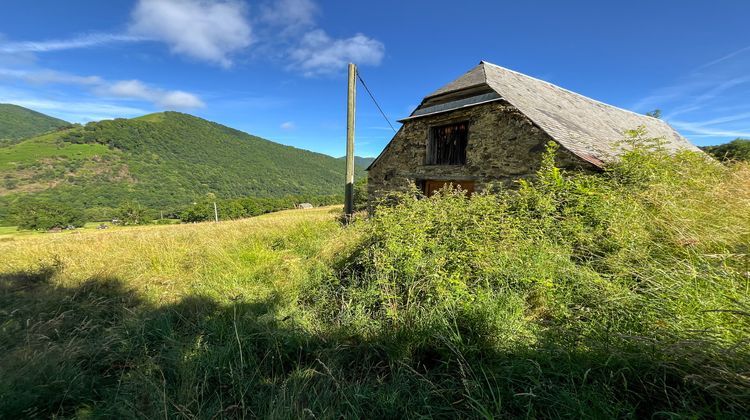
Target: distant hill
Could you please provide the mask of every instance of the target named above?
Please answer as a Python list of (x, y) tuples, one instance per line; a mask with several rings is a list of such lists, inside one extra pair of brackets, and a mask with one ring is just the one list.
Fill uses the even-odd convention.
[[(27, 139), (12, 146), (0, 147), (0, 224), (14, 202), (31, 197), (87, 209), (106, 209), (116, 207), (127, 200), (135, 200), (151, 209), (168, 212), (179, 210), (209, 193), (215, 194), (217, 198), (256, 197), (277, 197), (289, 195), (323, 195), (342, 194), (345, 166), (340, 159), (276, 143), (215, 123), (188, 114), (165, 112), (132, 119), (119, 119), (91, 123)], [(357, 168), (358, 178), (364, 174), (363, 168)]]
[[(375, 157), (365, 157), (355, 156), (354, 158), (355, 162), (355, 166), (361, 168), (366, 169), (375, 159)], [(344, 157), (337, 158), (341, 160), (345, 161), (346, 157), (344, 155)]]
[(737, 139), (725, 144), (710, 146), (704, 146), (700, 148), (718, 159), (723, 161), (727, 160), (742, 161), (750, 161), (750, 140), (737, 138)]
[(15, 143), (21, 139), (42, 134), (62, 127), (69, 126), (70, 123), (20, 106), (9, 104), (0, 104), (0, 145)]

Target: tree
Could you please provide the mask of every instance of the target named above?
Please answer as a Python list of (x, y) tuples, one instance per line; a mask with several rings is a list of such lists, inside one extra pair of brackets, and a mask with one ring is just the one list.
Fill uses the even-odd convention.
[(95, 222), (108, 221), (114, 218), (119, 214), (119, 210), (114, 208), (103, 206), (97, 206), (84, 209), (84, 214), (87, 221)]
[(228, 220), (239, 219), (245, 217), (245, 211), (242, 205), (239, 200), (225, 200), (218, 203), (218, 212), (220, 220)]
[(214, 193), (209, 192), (204, 195), (200, 201), (195, 202), (180, 214), (180, 219), (184, 222), (200, 222), (214, 219), (214, 204), (218, 201)]
[(19, 203), (14, 211), (14, 220), (20, 229), (39, 230), (43, 231), (55, 228), (82, 227), (85, 223), (84, 215), (82, 211), (64, 204), (52, 203), (35, 200), (30, 200)]
[(660, 119), (662, 115), (662, 111), (659, 109), (655, 109), (655, 110), (648, 112), (645, 113), (646, 116), (649, 116), (655, 118)]
[(716, 158), (722, 161), (750, 161), (750, 140), (738, 138), (728, 143), (714, 146), (704, 146), (702, 149)]
[(151, 219), (146, 208), (135, 201), (127, 201), (122, 204), (118, 210), (117, 214), (121, 224), (126, 226), (129, 225), (140, 225), (150, 223)]

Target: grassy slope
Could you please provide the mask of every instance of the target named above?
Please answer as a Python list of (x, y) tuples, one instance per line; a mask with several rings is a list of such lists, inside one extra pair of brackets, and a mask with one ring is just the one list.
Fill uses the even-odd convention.
[(9, 140), (14, 141), (44, 133), (68, 125), (68, 122), (42, 114), (32, 110), (15, 105), (9, 104), (0, 104), (0, 140)]
[[(273, 266), (282, 271), (302, 264), (298, 251), (307, 251), (305, 256), (311, 256), (310, 250), (317, 249), (321, 240), (336, 232), (335, 213), (337, 207), (322, 207), (316, 209), (282, 211), (254, 218), (225, 222), (115, 228), (104, 230), (84, 230), (19, 236), (0, 236), (0, 254), (4, 255), (0, 267), (2, 275), (53, 266), (60, 270), (54, 280), (55, 284), (75, 285), (95, 277), (118, 279), (122, 286), (139, 293), (151, 304), (156, 305), (173, 302), (193, 293), (206, 294), (223, 301), (240, 293), (247, 293), (248, 298), (265, 298), (276, 280), (293, 282), (294, 278), (276, 279)], [(298, 233), (300, 241), (308, 239), (309, 243), (289, 243), (291, 250), (283, 245), (272, 246), (275, 241), (290, 241)], [(264, 293), (247, 291), (263, 289)]]
[(709, 417), (740, 418), (750, 416), (748, 254), (750, 235), (750, 166), (738, 166), (728, 171), (695, 157), (670, 167), (662, 158), (614, 171), (614, 185), (599, 178), (562, 179), (551, 170), (536, 185), (511, 196), (440, 197), (410, 201), (346, 229), (334, 221), (339, 208), (289, 211), (238, 221), (0, 238), (0, 396), (0, 417), (260, 417), (264, 418), (451, 417)]
[(50, 161), (55, 160), (83, 160), (105, 155), (110, 153), (109, 147), (99, 144), (74, 144), (58, 142), (63, 132), (56, 132), (35, 137), (14, 145), (0, 148), (0, 170), (7, 171), (18, 170), (44, 160)]
[(0, 147), (0, 169), (2, 173), (0, 180), (0, 224), (8, 225), (7, 218), (13, 202), (20, 197), (39, 197), (55, 203), (63, 203), (81, 207), (103, 206), (111, 202), (118, 202), (119, 198), (130, 190), (130, 185), (133, 181), (128, 172), (128, 168), (122, 152), (100, 144), (75, 144), (62, 141), (62, 137), (74, 131), (81, 131), (81, 127), (40, 135), (6, 147)]
[[(256, 376), (251, 372), (256, 362), (274, 370), (282, 366), (272, 342), (249, 344), (243, 350), (259, 355), (263, 360), (249, 355), (240, 362), (235, 357), (239, 340), (255, 338), (276, 340), (262, 331), (275, 333), (277, 314), (294, 295), (307, 273), (320, 262), (327, 242), (343, 233), (335, 220), (338, 208), (286, 211), (240, 221), (148, 227), (0, 238), (0, 350), (4, 354), (0, 361), (0, 417), (71, 416), (99, 415), (121, 417), (151, 417), (165, 408), (171, 413), (190, 411), (228, 416), (239, 415), (240, 407), (210, 397), (225, 392), (227, 380), (238, 386), (231, 399), (254, 398), (265, 394), (264, 412), (285, 411), (283, 397), (275, 409), (267, 382), (275, 374)], [(210, 366), (219, 382), (212, 379), (199, 386), (202, 366)], [(168, 391), (152, 379), (159, 371), (170, 377)], [(278, 331), (294, 326), (288, 321)], [(51, 334), (51, 340), (42, 337)]]
[[(180, 209), (211, 192), (219, 198), (231, 198), (248, 196), (325, 195), (341, 193), (344, 166), (340, 160), (324, 155), (278, 144), (186, 114), (168, 112), (127, 120), (104, 121), (28, 140), (12, 147), (0, 148), (0, 168), (13, 170), (6, 171), (0, 185), (0, 207), (5, 208), (23, 193), (32, 192), (36, 197), (55, 202), (63, 202), (79, 207), (116, 207), (126, 200), (135, 200), (152, 209), (168, 212)], [(358, 168), (358, 175), (363, 176), (362, 168)]]

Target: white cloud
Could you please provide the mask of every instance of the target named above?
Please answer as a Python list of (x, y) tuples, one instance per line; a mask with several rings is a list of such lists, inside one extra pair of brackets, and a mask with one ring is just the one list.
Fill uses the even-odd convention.
[(78, 114), (82, 113), (96, 115), (93, 119), (99, 119), (129, 116), (136, 116), (144, 114), (148, 112), (138, 108), (121, 106), (96, 102), (70, 102), (36, 99), (18, 99), (13, 102), (21, 106), (41, 110), (74, 113)]
[(166, 42), (173, 52), (229, 67), (232, 63), (230, 55), (249, 46), (252, 42), (250, 25), (246, 17), (246, 6), (238, 1), (180, 0), (140, 0), (132, 13), (132, 21), (129, 28), (130, 34)]
[(160, 104), (167, 109), (184, 109), (201, 108), (205, 107), (205, 103), (195, 95), (190, 93), (178, 90), (173, 91), (157, 91), (157, 98), (156, 102)]
[(280, 126), (281, 129), (286, 130), (293, 130), (296, 126), (294, 122), (290, 121), (285, 121), (287, 122), (283, 122)]
[(93, 102), (85, 99), (57, 98), (41, 98), (35, 93), (25, 92), (0, 88), (0, 102), (11, 103), (39, 111), (68, 121), (81, 123), (121, 117), (133, 117), (145, 114), (149, 112), (142, 109), (97, 101)]
[(318, 5), (312, 0), (274, 0), (260, 7), (260, 16), (257, 22), (262, 36), (260, 49), (267, 56), (277, 56), (291, 63), (286, 66), (288, 70), (302, 70), (302, 74), (308, 77), (331, 74), (343, 70), (350, 61), (361, 65), (379, 65), (384, 57), (385, 48), (382, 42), (359, 33), (347, 38), (333, 38), (316, 24), (315, 19), (320, 11)]
[(95, 95), (132, 100), (141, 100), (149, 102), (163, 109), (188, 109), (205, 107), (204, 103), (197, 95), (179, 90), (168, 90), (151, 86), (138, 80), (108, 81), (96, 76), (82, 76), (49, 70), (32, 71), (0, 68), (0, 77), (20, 79), (33, 84), (57, 84), (80, 85), (90, 87)]
[(736, 50), (726, 55), (715, 60), (709, 62), (697, 68), (696, 71), (702, 70), (709, 67), (713, 66), (731, 59), (737, 56), (746, 52), (750, 52), (750, 46), (748, 46), (737, 50)]
[(379, 65), (384, 56), (385, 48), (381, 42), (359, 33), (352, 37), (343, 39), (333, 39), (321, 29), (316, 29), (305, 34), (297, 47), (290, 52), (290, 57), (293, 61), (292, 68), (301, 68), (306, 76), (311, 76), (334, 73), (346, 67), (349, 62), (353, 62), (359, 65)]
[(110, 96), (127, 99), (136, 99), (149, 101), (160, 107), (168, 109), (175, 109), (198, 108), (206, 106), (196, 95), (182, 91), (177, 90), (171, 91), (153, 87), (146, 84), (138, 80), (125, 80), (99, 86), (96, 91), (100, 94), (106, 96)]
[(65, 84), (94, 85), (100, 84), (104, 81), (98, 76), (80, 76), (49, 70), (34, 71), (0, 68), (0, 77), (20, 79), (33, 84), (41, 84), (56, 83)]
[(143, 38), (131, 35), (94, 33), (63, 40), (8, 42), (0, 43), (0, 53), (12, 54), (23, 53), (45, 52), (65, 50), (100, 46), (113, 43), (142, 41)]
[(275, 0), (268, 4), (261, 6), (260, 20), (266, 24), (277, 27), (283, 27), (282, 31), (287, 33), (294, 32), (300, 29), (308, 28), (314, 26), (315, 17), (319, 11), (318, 6), (311, 0)]
[(726, 141), (736, 137), (750, 137), (750, 107), (746, 99), (750, 93), (750, 77), (747, 72), (750, 61), (750, 46), (726, 54), (717, 59), (702, 64), (689, 71), (670, 85), (656, 90), (633, 106), (638, 111), (647, 111), (658, 107), (664, 111), (664, 119), (690, 138), (700, 138), (709, 143), (717, 143)]
[(173, 53), (216, 64), (228, 68), (233, 64), (233, 56), (247, 49), (255, 40), (253, 34), (258, 33), (256, 56), (274, 61), (284, 59), (288, 64), (287, 69), (301, 69), (305, 76), (325, 75), (341, 71), (349, 61), (362, 65), (379, 65), (384, 57), (385, 48), (382, 42), (360, 33), (350, 37), (338, 38), (329, 36), (315, 21), (320, 9), (314, 0), (267, 0), (259, 5), (251, 25), (246, 4), (243, 0), (137, 0), (125, 33), (91, 33), (67, 39), (11, 42), (0, 39), (0, 62), (7, 66), (15, 61), (33, 62), (37, 53), (104, 46), (109, 44), (146, 41), (166, 43)]
[[(746, 129), (736, 129), (738, 130), (711, 127), (715, 124), (713, 121), (695, 122), (675, 121), (671, 121), (671, 124), (678, 129), (688, 132), (691, 136), (714, 137), (737, 137), (750, 138), (750, 130)], [(732, 119), (732, 121), (742, 120), (742, 117)]]
[(695, 90), (684, 96), (692, 98), (689, 101), (671, 111), (665, 118), (669, 118), (689, 112), (699, 110), (705, 105), (721, 95), (725, 92), (738, 86), (750, 82), (750, 76), (743, 76), (739, 77), (734, 77), (727, 80), (722, 80), (705, 87), (706, 90), (702, 91)]

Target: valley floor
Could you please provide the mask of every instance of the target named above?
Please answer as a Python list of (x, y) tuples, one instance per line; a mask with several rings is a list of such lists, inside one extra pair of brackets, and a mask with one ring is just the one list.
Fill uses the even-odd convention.
[[(339, 209), (336, 205), (314, 209), (281, 211), (253, 218), (216, 223), (210, 222), (190, 224), (120, 227), (98, 230), (93, 226), (58, 233), (16, 232), (12, 227), (0, 232), (0, 274), (11, 279), (16, 275), (39, 272), (50, 273), (49, 279), (56, 285), (75, 286), (92, 279), (116, 279), (128, 288), (148, 296), (153, 304), (172, 302), (191, 293), (207, 293), (221, 300), (243, 294), (250, 297), (259, 295), (261, 289), (272, 290), (275, 271), (299, 269), (303, 259), (299, 252), (312, 250), (341, 229), (335, 221)], [(298, 241), (303, 242), (291, 249), (278, 244)]]

